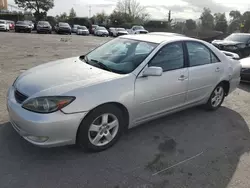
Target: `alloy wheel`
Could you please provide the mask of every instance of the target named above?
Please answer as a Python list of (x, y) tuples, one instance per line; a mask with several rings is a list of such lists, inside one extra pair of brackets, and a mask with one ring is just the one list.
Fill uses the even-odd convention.
[(211, 105), (215, 108), (219, 106), (223, 100), (224, 94), (224, 90), (222, 86), (219, 86), (214, 90), (213, 95), (211, 99)]

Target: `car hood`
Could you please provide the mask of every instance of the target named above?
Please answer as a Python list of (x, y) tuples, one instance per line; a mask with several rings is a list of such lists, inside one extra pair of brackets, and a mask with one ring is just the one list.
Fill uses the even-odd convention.
[(60, 93), (67, 92), (75, 88), (84, 87), (114, 79), (120, 76), (120, 75), (97, 68), (85, 63), (79, 59), (79, 57), (64, 59), (44, 64), (33, 68), (25, 72), (19, 76), (15, 83), (15, 88), (20, 92), (28, 96), (31, 96), (41, 92), (51, 93), (56, 92), (57, 95), (60, 95)]
[(98, 32), (104, 32), (108, 33), (108, 31), (106, 30), (98, 30)]
[(240, 60), (240, 62), (242, 66), (242, 68), (250, 68), (250, 57), (246, 57), (248, 58), (244, 58)]
[(213, 43), (211, 44), (225, 45), (233, 45), (242, 44), (242, 42), (235, 41), (221, 40), (215, 40), (211, 42)]

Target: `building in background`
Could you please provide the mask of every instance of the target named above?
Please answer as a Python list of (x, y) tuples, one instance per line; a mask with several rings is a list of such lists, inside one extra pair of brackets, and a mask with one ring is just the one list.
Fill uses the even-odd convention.
[(2, 9), (7, 10), (8, 8), (8, 2), (7, 1), (9, 0), (0, 0), (0, 11)]

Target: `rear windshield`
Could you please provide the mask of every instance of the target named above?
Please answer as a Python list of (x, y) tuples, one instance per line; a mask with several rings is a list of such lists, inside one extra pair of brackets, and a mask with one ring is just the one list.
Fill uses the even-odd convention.
[(230, 35), (223, 40), (234, 41), (238, 42), (247, 43), (250, 39), (250, 35), (240, 34), (232, 34)]

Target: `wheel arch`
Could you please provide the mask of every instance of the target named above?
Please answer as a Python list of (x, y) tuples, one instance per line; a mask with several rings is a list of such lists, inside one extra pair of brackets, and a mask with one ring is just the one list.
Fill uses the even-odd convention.
[(125, 122), (126, 120), (125, 125), (125, 129), (123, 130), (127, 130), (129, 125), (129, 117), (130, 119), (128, 109), (122, 104), (118, 102), (106, 102), (108, 103), (104, 103), (97, 106), (91, 109), (82, 120), (77, 130), (76, 137), (77, 137), (80, 127), (81, 123), (88, 117), (88, 115), (96, 109), (107, 105), (113, 105), (119, 108), (119, 110), (120, 108), (124, 116)]
[(225, 91), (225, 92), (226, 97), (229, 93), (230, 89), (230, 82), (228, 80), (224, 80), (222, 81), (218, 84), (218, 85), (222, 84)]

